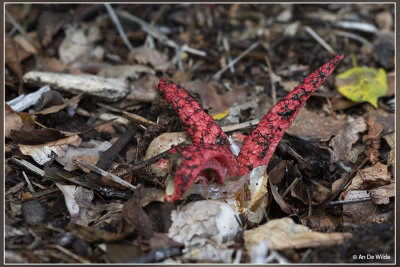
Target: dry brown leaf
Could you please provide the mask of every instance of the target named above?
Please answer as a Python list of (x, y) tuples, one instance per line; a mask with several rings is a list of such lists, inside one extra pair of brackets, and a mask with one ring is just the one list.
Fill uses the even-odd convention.
[(33, 114), (41, 114), (43, 115), (55, 113), (67, 107), (70, 107), (78, 104), (82, 97), (84, 93), (81, 93), (73, 97), (64, 103), (60, 105), (55, 105), (35, 113)]
[(290, 215), (291, 213), (292, 215), (295, 210), (296, 209), (292, 206), (282, 198), (282, 197), (272, 183), (270, 183), (270, 187), (272, 195), (274, 199), (280, 207), (282, 211)]
[(24, 123), (20, 117), (17, 112), (13, 111), (9, 106), (8, 104), (5, 104), (5, 137), (7, 138), (11, 137), (11, 131), (16, 131), (20, 130), (23, 126)]
[(337, 216), (328, 211), (320, 209), (313, 209), (311, 217), (305, 216), (301, 219), (301, 221), (303, 225), (307, 225), (313, 230), (315, 230), (325, 232), (332, 232), (336, 230), (342, 223), (343, 219), (342, 220), (342, 216)]
[(159, 52), (158, 50), (147, 47), (141, 46), (130, 51), (129, 55), (128, 56), (128, 60), (131, 62), (136, 62), (140, 64), (149, 64), (156, 70), (158, 70), (164, 72), (168, 70), (171, 66), (171, 65), (166, 54)]
[(343, 127), (345, 123), (345, 115), (337, 115), (336, 119), (321, 112), (317, 112), (303, 108), (298, 115), (298, 118), (294, 121), (292, 125), (287, 131), (288, 134), (304, 137), (317, 137), (324, 140), (329, 139), (333, 135), (337, 134)]
[[(88, 155), (87, 155), (81, 154), (83, 155), (74, 156), (72, 157), (72, 161), (70, 162), (74, 162), (76, 159), (84, 161), (93, 165), (96, 165), (99, 159), (99, 157)], [(90, 173), (91, 171), (91, 170), (76, 163), (77, 166), (86, 173)], [(65, 167), (64, 168), (65, 170)], [(124, 188), (125, 190), (125, 187)]]
[[(343, 212), (345, 216), (343, 216), (343, 221), (347, 223), (353, 223), (359, 225), (373, 223), (390, 223), (393, 219), (393, 210), (386, 212), (381, 210), (371, 201), (364, 202), (357, 202), (353, 203), (343, 204)], [(366, 190), (352, 190), (347, 193), (345, 200), (355, 200), (368, 197), (369, 195)]]
[(125, 97), (129, 100), (133, 100), (139, 102), (151, 102), (156, 99), (157, 95), (158, 95), (155, 89), (155, 85), (157, 85), (159, 81), (159, 78), (154, 75), (150, 74), (142, 77), (135, 81), (130, 87), (130, 93)]
[(381, 139), (381, 135), (383, 128), (383, 126), (375, 120), (375, 118), (371, 115), (369, 115), (367, 123), (368, 125), (368, 134), (363, 136), (363, 141), (366, 145), (365, 150), (365, 154), (368, 156), (371, 163), (374, 164), (379, 161), (380, 151), (379, 153)]
[(78, 135), (73, 135), (75, 136), (70, 136), (59, 140), (38, 145), (19, 145), (19, 149), (24, 155), (28, 155), (32, 157), (38, 164), (42, 165), (54, 158), (53, 153), (55, 154), (57, 158), (64, 156), (67, 149), (69, 145), (75, 146), (79, 146), (82, 140)]
[[(127, 168), (117, 163), (113, 163), (111, 167), (111, 171), (109, 171), (110, 173), (119, 177), (125, 181), (129, 183), (133, 182), (132, 181), (132, 173), (124, 175), (125, 176), (120, 176), (120, 172), (126, 169)], [(124, 190), (126, 189), (126, 186), (120, 184), (113, 181), (106, 177), (102, 176), (101, 176), (99, 180), (99, 183), (102, 185), (115, 188), (117, 189)]]
[(244, 238), (247, 251), (251, 251), (253, 246), (257, 246), (262, 243), (266, 243), (268, 250), (274, 250), (295, 249), (304, 248), (326, 246), (339, 245), (343, 243), (346, 238), (353, 236), (349, 233), (323, 233), (311, 231), (308, 227), (294, 223), (292, 219), (288, 217), (286, 218), (271, 220), (268, 223), (244, 232)]
[(33, 54), (37, 54), (37, 51), (33, 44), (26, 39), (26, 38), (19, 34), (13, 37), (13, 39), (27, 52)]
[(384, 204), (388, 204), (389, 202), (389, 198), (395, 196), (395, 185), (394, 181), (389, 184), (390, 185), (385, 185), (374, 189), (368, 190), (372, 199), (373, 202), (378, 205)]
[(311, 186), (312, 192), (312, 198), (315, 202), (319, 204), (323, 202), (331, 196), (331, 191), (320, 183), (314, 180), (312, 180), (312, 188)]
[(388, 144), (390, 146), (391, 150), (388, 156), (387, 163), (388, 166), (390, 166), (394, 165), (395, 159), (395, 154), (394, 156), (395, 148), (395, 140), (394, 133), (390, 133), (392, 134), (385, 135), (384, 138)]
[(341, 193), (339, 198), (340, 200), (344, 199), (347, 193), (351, 190), (361, 190), (373, 188), (384, 185), (390, 183), (391, 179), (391, 174), (388, 170), (387, 166), (383, 164), (378, 162), (378, 163), (368, 168), (363, 169), (358, 171), (355, 177), (353, 178), (351, 183), (345, 191)]
[(8, 68), (9, 67), (18, 77), (22, 77), (22, 73), (20, 65), (21, 61), (30, 56), (32, 54), (24, 50), (16, 41), (14, 41), (7, 33), (5, 36), (5, 62)]
[(358, 134), (366, 130), (366, 125), (363, 117), (360, 117), (349, 123), (346, 124), (344, 129), (343, 129), (330, 141), (330, 145), (333, 149), (332, 158), (332, 162), (336, 162), (341, 160), (346, 159), (353, 145), (359, 138)]

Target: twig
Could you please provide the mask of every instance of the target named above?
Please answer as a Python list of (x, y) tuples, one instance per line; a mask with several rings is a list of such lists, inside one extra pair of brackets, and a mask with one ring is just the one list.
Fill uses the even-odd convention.
[(133, 47), (132, 45), (126, 36), (122, 26), (116, 14), (111, 5), (112, 4), (106, 3), (104, 3), (105, 6), (111, 18), (116, 26), (119, 33), (125, 44), (131, 52), (132, 49), (133, 51)]
[(282, 195), (282, 199), (285, 195), (286, 197), (286, 195), (289, 191), (299, 180), (299, 179), (297, 176), (294, 180), (285, 191)]
[[(174, 48), (179, 47), (174, 41), (169, 39), (168, 37), (153, 26), (145, 21), (125, 11), (119, 10), (120, 11), (116, 10), (117, 15), (134, 22), (138, 23), (141, 27), (143, 31), (157, 39), (161, 42), (169, 46)], [(200, 56), (206, 57), (206, 53), (204, 51), (198, 50), (191, 48), (186, 44), (181, 47), (182, 51), (183, 51)]]
[(276, 103), (276, 94), (275, 79), (275, 75), (272, 69), (272, 65), (271, 64), (268, 56), (266, 54), (265, 59), (268, 67), (269, 77), (270, 75), (271, 86), (273, 102), (273, 105), (277, 104)]
[(56, 249), (62, 252), (68, 256), (72, 257), (72, 258), (81, 263), (87, 263), (87, 264), (91, 263), (90, 261), (70, 251), (59, 245), (48, 245), (48, 246)]
[(260, 43), (260, 41), (258, 41), (254, 43), (237, 57), (228, 64), (223, 68), (215, 74), (214, 74), (212, 78), (216, 80), (218, 80), (219, 79), (221, 74), (223, 73), (229, 68), (235, 64), (245, 56), (257, 47)]
[(22, 171), (22, 173), (27, 183), (27, 185), (29, 189), (32, 193), (35, 193), (36, 192), (31, 183), (25, 172), (26, 171)]
[(133, 191), (137, 188), (136, 187), (122, 179), (117, 176), (103, 170), (89, 163), (78, 159), (74, 159), (73, 162), (78, 165), (82, 166), (91, 170), (113, 181), (130, 189)]
[(366, 198), (361, 198), (346, 200), (331, 201), (327, 203), (327, 206), (331, 206), (343, 204), (350, 204), (369, 201), (371, 200), (371, 197), (364, 197)]
[(330, 54), (335, 55), (338, 53), (327, 43), (313, 30), (312, 29), (311, 27), (307, 26), (306, 25), (305, 29), (310, 35), (326, 49)]
[(13, 25), (24, 38), (28, 41), (36, 48), (38, 48), (35, 44), (33, 40), (29, 35), (22, 27), (13, 17), (7, 10), (8, 9), (4, 9), (5, 13), (6, 16), (9, 22), (13, 24)]
[[(231, 57), (230, 52), (230, 48), (229, 43), (225, 35), (222, 40), (223, 41), (223, 45), (227, 55), (228, 63), (229, 64), (230, 64), (232, 60)], [(231, 73), (235, 73), (234, 65), (231, 65), (230, 67), (230, 71)]]
[(362, 43), (368, 47), (370, 50), (374, 49), (374, 45), (371, 43), (366, 39), (356, 34), (344, 31), (336, 30), (334, 30), (334, 33), (337, 35), (350, 38), (358, 41)]
[(147, 125), (147, 126), (152, 125), (156, 125), (156, 123), (145, 118), (136, 114), (131, 113), (126, 111), (121, 112), (129, 119), (133, 121)]
[(247, 128), (249, 127), (259, 125), (257, 124), (261, 121), (258, 119), (253, 119), (253, 120), (237, 124), (235, 124), (223, 126), (221, 128), (225, 133), (234, 131)]
[(44, 171), (27, 161), (23, 159), (21, 160), (20, 160), (16, 158), (10, 158), (9, 160), (10, 162), (15, 164), (26, 169), (35, 174), (39, 176), (44, 177)]
[(141, 123), (147, 125), (154, 125), (158, 124), (145, 118), (136, 114), (131, 113), (114, 107), (101, 103), (97, 103), (98, 106), (103, 107), (109, 110), (114, 112), (121, 113), (127, 117), (127, 118), (139, 123)]
[(147, 166), (155, 163), (160, 159), (167, 155), (169, 152), (169, 150), (155, 156), (151, 158), (137, 163), (127, 168), (120, 173), (121, 176), (132, 173)]

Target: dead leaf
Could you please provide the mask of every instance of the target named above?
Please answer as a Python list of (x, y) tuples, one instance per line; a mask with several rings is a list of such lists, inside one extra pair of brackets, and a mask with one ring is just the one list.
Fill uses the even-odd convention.
[(311, 180), (312, 184), (311, 191), (312, 189), (312, 199), (318, 204), (322, 203), (323, 202), (328, 199), (331, 195), (331, 191), (320, 183), (314, 180)]
[(277, 204), (280, 206), (281, 210), (287, 214), (293, 214), (293, 213), (295, 210), (296, 209), (292, 206), (282, 198), (282, 197), (272, 183), (270, 181), (270, 187), (272, 195)]
[(391, 150), (388, 157), (387, 161), (387, 165), (390, 166), (394, 165), (395, 159), (395, 154), (394, 156), (395, 150), (395, 142), (394, 133), (393, 133), (386, 135), (383, 137), (386, 141), (390, 147), (391, 149)]
[(19, 145), (19, 149), (24, 155), (28, 155), (32, 157), (38, 164), (42, 165), (54, 158), (53, 153), (54, 153), (56, 158), (63, 157), (69, 145), (75, 146), (79, 146), (82, 139), (77, 135), (73, 135), (75, 136), (70, 136), (59, 140), (38, 145)]
[(128, 224), (132, 224), (137, 230), (138, 234), (144, 239), (148, 239), (152, 237), (157, 228), (155, 221), (153, 221), (145, 211), (140, 204), (140, 200), (143, 196), (146, 189), (139, 187), (134, 193), (131, 199), (130, 199), (124, 204), (121, 215)]
[(244, 238), (247, 251), (251, 251), (252, 247), (260, 244), (261, 243), (266, 243), (269, 250), (277, 250), (294, 249), (326, 246), (339, 245), (352, 236), (350, 233), (323, 233), (311, 231), (308, 227), (294, 223), (292, 219), (288, 217), (284, 218), (271, 220), (268, 223), (244, 232)]
[(5, 136), (6, 138), (10, 138), (11, 136), (11, 132), (14, 131), (18, 131), (22, 128), (24, 123), (20, 117), (17, 112), (13, 111), (8, 104), (5, 103)]
[(366, 145), (365, 149), (365, 153), (369, 159), (372, 164), (374, 164), (379, 161), (380, 151), (379, 153), (381, 139), (381, 135), (383, 128), (381, 124), (376, 121), (374, 117), (370, 115), (367, 122), (368, 126), (368, 134), (363, 136), (363, 141)]
[(64, 156), (56, 159), (59, 163), (63, 165), (65, 170), (72, 171), (79, 168), (73, 163), (73, 159), (76, 158), (82, 159), (79, 157), (83, 156), (88, 158), (82, 160), (93, 163), (90, 158), (99, 158), (101, 154), (113, 145), (107, 141), (102, 142), (100, 141), (92, 140), (89, 142), (81, 143), (79, 147), (69, 146)]
[(304, 137), (316, 137), (323, 140), (328, 139), (333, 135), (337, 134), (343, 127), (345, 123), (345, 115), (337, 115), (336, 119), (331, 116), (325, 114), (321, 112), (317, 112), (303, 108), (298, 115), (298, 117), (293, 123), (287, 131), (288, 134)]
[(270, 182), (274, 185), (275, 185), (281, 182), (282, 179), (286, 173), (287, 169), (287, 165), (290, 164), (289, 161), (285, 160), (282, 160), (279, 164), (272, 169), (268, 174)]
[(89, 60), (91, 56), (93, 50), (95, 46), (95, 42), (100, 40), (102, 37), (102, 32), (98, 26), (94, 24), (89, 26), (88, 24), (82, 24), (78, 27), (71, 24), (65, 31), (66, 35), (59, 47), (58, 50), (60, 60), (65, 64), (69, 64), (73, 63), (74, 66), (78, 66), (83, 63)]
[(152, 66), (155, 70), (158, 70), (164, 72), (168, 70), (171, 66), (171, 64), (168, 59), (167, 55), (158, 51), (158, 50), (143, 46), (141, 46), (130, 51), (128, 58), (129, 62), (136, 62), (140, 64), (148, 64)]
[(342, 216), (336, 216), (334, 215), (330, 212), (325, 210), (319, 209), (314, 209), (311, 215), (308, 219), (308, 216), (304, 216), (302, 220), (301, 220), (303, 225), (308, 225), (311, 229), (323, 232), (332, 232), (336, 230), (342, 223), (343, 221)]
[[(72, 162), (77, 159), (80, 160), (84, 161), (93, 165), (96, 165), (99, 159), (99, 157), (89, 155), (81, 154), (83, 155), (73, 156), (72, 158)], [(90, 173), (91, 171), (91, 170), (87, 168), (82, 166), (77, 163), (78, 167), (86, 173)], [(61, 158), (65, 158), (66, 154), (64, 157)], [(65, 170), (65, 167), (64, 168)], [(124, 188), (125, 190), (125, 187)]]
[(55, 113), (67, 107), (71, 107), (78, 104), (82, 97), (84, 93), (81, 93), (73, 97), (64, 103), (59, 105), (55, 105), (35, 113), (33, 114), (41, 114), (43, 115)]
[(331, 162), (335, 162), (346, 159), (351, 149), (353, 144), (359, 139), (358, 133), (362, 132), (366, 130), (366, 125), (363, 117), (359, 117), (351, 122), (346, 124), (342, 130), (331, 140), (329, 145), (331, 146), (333, 150)]
[(155, 74), (155, 71), (149, 67), (144, 65), (114, 65), (110, 66), (106, 66), (100, 69), (100, 70), (97, 74), (97, 75), (109, 78), (118, 78), (134, 80), (138, 79), (141, 75), (145, 73), (149, 73), (153, 75)]
[(40, 41), (44, 47), (45, 47), (50, 44), (54, 34), (58, 32), (69, 17), (66, 13), (54, 12), (44, 11), (39, 17), (39, 19), (37, 29), (38, 36)]
[(384, 11), (377, 13), (375, 16), (375, 20), (379, 28), (380, 29), (384, 30), (389, 31), (392, 29), (393, 23), (393, 19), (392, 15), (390, 11)]
[(25, 51), (31, 54), (37, 54), (37, 51), (34, 45), (30, 42), (24, 37), (20, 34), (17, 34), (17, 35), (13, 37), (14, 41), (18, 43)]
[[(377, 223), (381, 224), (386, 223), (390, 223), (393, 219), (393, 210), (386, 212), (381, 210), (371, 201), (364, 202), (357, 202), (353, 203), (343, 204), (343, 212), (345, 216), (343, 217), (343, 221), (347, 223), (353, 223), (357, 225), (360, 225), (373, 223)], [(355, 200), (367, 197), (369, 197), (368, 191), (364, 190), (351, 190), (346, 194), (345, 200)]]
[(378, 205), (384, 204), (388, 204), (389, 202), (389, 198), (395, 196), (395, 184), (396, 183), (392, 182), (390, 184), (379, 187), (374, 189), (368, 190), (372, 199), (373, 202)]
[(45, 129), (33, 129), (29, 131), (23, 131), (25, 130), (17, 131), (12, 131), (11, 133), (11, 137), (13, 141), (19, 144), (30, 145), (43, 144), (49, 142), (58, 140), (67, 137), (65, 134), (56, 129), (51, 128), (47, 128)]
[(64, 185), (56, 183), (57, 187), (61, 190), (64, 196), (65, 202), (68, 210), (71, 217), (71, 220), (78, 224), (88, 225), (91, 222), (99, 215), (94, 213), (91, 207), (93, 206), (92, 201), (94, 196), (94, 192), (81, 186), (71, 185)]
[(351, 183), (345, 191), (341, 193), (339, 198), (340, 200), (344, 199), (347, 193), (351, 190), (361, 190), (375, 188), (390, 183), (391, 179), (391, 174), (388, 170), (387, 166), (383, 164), (378, 162), (378, 163), (368, 168), (363, 169), (358, 171), (355, 177), (353, 178)]
[(223, 202), (210, 200), (192, 202), (184, 206), (179, 210), (172, 212), (171, 216), (172, 220), (172, 224), (169, 230), (168, 236), (174, 241), (185, 245), (183, 252), (185, 258), (197, 260), (215, 261), (231, 263), (234, 249), (228, 247), (242, 228), (239, 222), (240, 220), (237, 213), (233, 210), (231, 206)]
[(15, 41), (7, 34), (5, 36), (5, 62), (8, 68), (10, 68), (18, 77), (22, 77), (22, 72), (20, 64), (21, 62), (22, 61), (31, 55), (32, 54), (26, 51)]
[[(125, 181), (129, 183), (133, 182), (132, 181), (132, 173), (127, 174), (122, 176), (119, 174), (120, 172), (126, 169), (126, 167), (117, 163), (112, 163), (112, 164), (110, 173), (119, 177)], [(99, 180), (99, 183), (102, 185), (115, 188), (117, 189), (124, 190), (126, 189), (126, 186), (122, 185), (111, 180), (110, 179), (103, 176), (101, 176)]]
[(151, 102), (155, 100), (158, 95), (158, 94), (155, 89), (155, 87), (158, 83), (159, 82), (159, 78), (154, 75), (150, 74), (144, 76), (133, 82), (130, 87), (130, 93), (125, 97), (129, 100), (131, 100), (139, 102)]

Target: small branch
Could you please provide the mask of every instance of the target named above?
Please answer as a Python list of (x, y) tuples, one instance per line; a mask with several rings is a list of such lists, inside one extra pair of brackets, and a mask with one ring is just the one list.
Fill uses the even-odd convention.
[[(119, 10), (121, 11), (116, 11), (117, 15), (129, 20), (139, 24), (141, 27), (143, 31), (157, 39), (164, 44), (173, 48), (176, 48), (180, 46), (174, 42), (175, 41), (169, 39), (165, 34), (161, 32), (153, 26), (145, 21), (125, 11)], [(181, 47), (182, 51), (183, 51), (194, 54), (200, 56), (206, 56), (206, 53), (204, 51), (198, 50), (191, 48), (186, 44)]]
[(18, 31), (22, 36), (36, 48), (38, 48), (35, 44), (33, 40), (29, 35), (22, 27), (13, 17), (7, 10), (8, 9), (4, 9), (5, 14), (7, 19)]
[(353, 199), (347, 200), (341, 200), (328, 202), (326, 205), (329, 206), (331, 206), (343, 204), (350, 204), (369, 201), (371, 200), (371, 197), (366, 197), (364, 198)]
[(272, 69), (272, 65), (271, 64), (268, 56), (266, 54), (265, 59), (268, 67), (269, 77), (270, 75), (271, 86), (273, 102), (273, 105), (277, 104), (276, 103), (276, 96), (275, 79), (275, 75)]
[(358, 41), (362, 43), (367, 46), (370, 50), (374, 49), (374, 45), (371, 43), (366, 39), (356, 34), (344, 31), (336, 30), (332, 31), (337, 35), (350, 38)]
[(104, 3), (105, 6), (111, 18), (116, 26), (119, 33), (125, 44), (131, 52), (132, 49), (133, 51), (133, 47), (130, 42), (126, 36), (122, 26), (116, 14), (111, 5), (112, 4), (107, 3)]
[(313, 30), (312, 29), (311, 27), (307, 26), (306, 25), (305, 29), (310, 35), (326, 49), (330, 54), (335, 55), (338, 53), (327, 43)]
[(166, 151), (155, 156), (151, 158), (137, 163), (127, 168), (120, 173), (121, 176), (132, 173), (149, 165), (156, 163), (160, 159), (167, 155), (169, 152), (169, 150)]
[(66, 255), (71, 257), (77, 261), (81, 263), (85, 263), (87, 264), (91, 263), (90, 261), (70, 251), (59, 245), (47, 245), (50, 247), (58, 250), (62, 252)]
[(282, 198), (288, 193), (295, 184), (298, 184), (296, 183), (300, 180), (299, 179), (297, 176), (295, 179), (289, 186), (282, 195)]
[(229, 68), (235, 64), (245, 56), (257, 47), (260, 43), (260, 41), (258, 41), (254, 43), (237, 57), (228, 64), (223, 68), (215, 74), (214, 75), (212, 78), (216, 80), (218, 80), (219, 79), (221, 74), (223, 73)]
[(27, 185), (29, 189), (32, 193), (35, 193), (36, 192), (31, 183), (25, 172), (26, 171), (22, 171), (22, 173), (27, 183)]
[(253, 120), (237, 124), (235, 124), (223, 126), (221, 128), (225, 133), (234, 131), (247, 128), (252, 126), (256, 126), (260, 121), (259, 119), (253, 119)]
[(73, 162), (78, 165), (82, 166), (91, 170), (92, 171), (97, 173), (113, 181), (130, 189), (133, 191), (137, 188), (136, 187), (117, 176), (103, 170), (87, 162), (78, 159), (74, 159)]

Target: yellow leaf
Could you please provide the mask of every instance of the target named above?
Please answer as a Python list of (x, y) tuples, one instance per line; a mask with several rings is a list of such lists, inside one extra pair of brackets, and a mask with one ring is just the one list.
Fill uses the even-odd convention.
[(379, 97), (386, 95), (388, 89), (387, 82), (386, 73), (384, 69), (377, 70), (372, 68), (360, 67), (354, 67), (336, 76), (336, 82), (338, 86), (338, 91), (343, 95), (349, 99), (355, 102), (367, 102), (371, 103), (374, 107), (378, 107), (377, 102)]
[(229, 113), (229, 109), (226, 110), (226, 111), (222, 113), (218, 113), (218, 114), (212, 116), (214, 120), (220, 120), (226, 117)]

